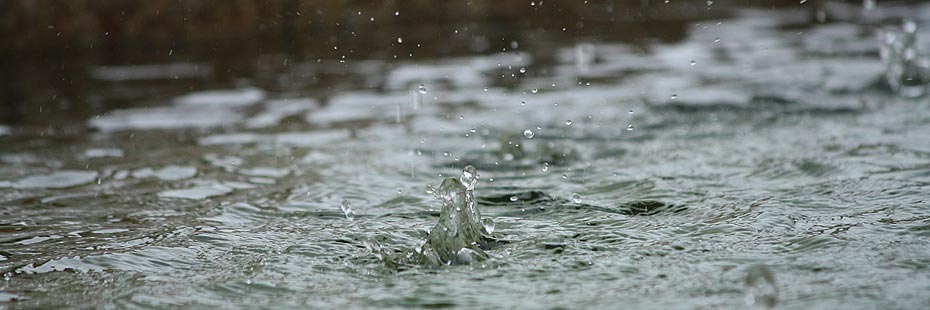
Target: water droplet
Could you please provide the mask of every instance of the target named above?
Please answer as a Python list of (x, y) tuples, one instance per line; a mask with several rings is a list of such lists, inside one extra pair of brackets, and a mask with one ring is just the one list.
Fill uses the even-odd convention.
[(512, 196), (508, 199), (512, 202), (514, 202), (518, 201), (519, 197), (518, 199), (518, 196), (514, 195), (515, 196)]
[(690, 60), (690, 65), (693, 66), (697, 65), (696, 64), (696, 61), (692, 60), (691, 62)]
[(531, 88), (531, 92), (535, 94), (536, 93), (538, 93), (538, 89), (537, 88), (533, 88), (532, 90)]
[(566, 126), (568, 126), (572, 125), (573, 122), (570, 120), (566, 120), (565, 123)]
[(481, 223), (488, 235), (493, 234), (493, 233), (495, 229), (495, 223), (489, 218), (483, 218), (481, 222)]
[(421, 94), (426, 94), (429, 92), (424, 84), (420, 84), (417, 89), (417, 91)]
[(629, 125), (628, 126), (626, 130), (629, 131), (630, 131), (634, 130), (634, 126), (631, 124)]
[(582, 201), (582, 200), (581, 196), (577, 193), (573, 193), (572, 196), (572, 201), (575, 203), (581, 203)]
[(671, 100), (676, 100), (678, 98), (677, 94), (672, 94), (670, 97)]
[(541, 166), (541, 171), (546, 172), (548, 172), (550, 168), (549, 164), (547, 163), (549, 162), (545, 162), (543, 166), (542, 168)]
[(465, 185), (467, 190), (474, 190), (475, 187), (480, 176), (477, 171), (475, 167), (471, 165), (467, 165), (463, 170), (463, 174), (460, 178), (460, 182)]
[(535, 137), (535, 133), (531, 130), (529, 129), (525, 129), (527, 130), (524, 130), (523, 134), (526, 139), (532, 139)]
[(525, 71), (527, 71), (525, 67), (521, 68), (520, 67), (519, 72), (522, 74), (527, 72)]
[(632, 109), (628, 111), (629, 116), (630, 115), (633, 115), (634, 113), (634, 109), (633, 111)]
[(714, 43), (719, 43), (721, 40), (719, 37), (714, 39)]
[(350, 203), (348, 200), (343, 200), (340, 207), (346, 218), (351, 221), (354, 221), (354, 213), (351, 208)]
[(803, 4), (807, 2), (807, 0), (800, 0), (800, 4)]
[(395, 11), (394, 15), (397, 16), (399, 16), (400, 12), (399, 14), (399, 11)]
[(398, 43), (403, 43), (403, 39), (400, 37), (398, 37), (397, 40)]

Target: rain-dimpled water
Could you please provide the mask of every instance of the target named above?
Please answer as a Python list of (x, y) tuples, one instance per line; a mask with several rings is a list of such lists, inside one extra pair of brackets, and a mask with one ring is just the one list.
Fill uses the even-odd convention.
[[(930, 309), (930, 59), (930, 5), (919, 2), (802, 1), (773, 8), (698, 1), (649, 19), (573, 21), (546, 29), (503, 21), (440, 25), (434, 30), (402, 25), (362, 38), (376, 26), (343, 29), (343, 35), (312, 42), (327, 54), (280, 51), (281, 47), (233, 58), (233, 66), (209, 53), (187, 57), (182, 46), (160, 52), (163, 58), (129, 60), (116, 64), (93, 58), (75, 78), (103, 86), (79, 90), (85, 103), (64, 100), (68, 93), (34, 94), (43, 104), (1, 104), (24, 116), (0, 125), (0, 309), (40, 308), (169, 309), (232, 308), (373, 309)], [(362, 26), (415, 13), (391, 10), (381, 15), (351, 12)], [(632, 9), (593, 0), (597, 11)], [(528, 1), (520, 6), (528, 13), (552, 4)], [(89, 113), (67, 112), (63, 104), (80, 105)], [(650, 7), (675, 6), (674, 1), (647, 1)]]

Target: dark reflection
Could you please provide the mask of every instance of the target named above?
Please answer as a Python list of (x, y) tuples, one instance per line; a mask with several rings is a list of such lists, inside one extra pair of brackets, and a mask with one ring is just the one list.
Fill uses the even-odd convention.
[[(149, 104), (189, 90), (248, 83), (272, 90), (302, 90), (309, 86), (326, 86), (326, 78), (288, 75), (288, 79), (310, 79), (282, 86), (274, 72), (282, 72), (289, 65), (329, 59), (351, 61), (373, 59), (389, 61), (478, 54), (509, 50), (537, 51), (564, 42), (596, 37), (598, 41), (611, 41), (635, 43), (680, 41), (686, 34), (686, 26), (694, 20), (720, 17), (728, 12), (732, 5), (720, 4), (709, 11), (703, 3), (656, 4), (649, 1), (546, 2), (543, 6), (521, 2), (473, 1), (461, 2), (403, 1), (253, 1), (221, 2), (188, 0), (132, 2), (114, 1), (7, 1), (0, 4), (0, 33), (5, 38), (0, 53), (0, 75), (8, 77), (0, 88), (0, 122), (35, 131), (82, 131), (80, 121), (115, 108)], [(96, 67), (174, 63), (203, 64), (211, 74), (194, 78), (167, 75), (161, 78), (136, 81), (107, 81), (91, 74)]]

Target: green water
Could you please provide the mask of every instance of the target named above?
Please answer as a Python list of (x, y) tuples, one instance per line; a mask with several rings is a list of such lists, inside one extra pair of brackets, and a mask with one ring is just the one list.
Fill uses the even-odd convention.
[[(436, 40), (492, 42), (496, 49), (445, 56), (296, 61), (250, 72), (247, 79), (224, 83), (195, 74), (210, 64), (139, 67), (98, 67), (86, 78), (104, 80), (107, 86), (85, 92), (125, 105), (84, 107), (91, 114), (31, 111), (21, 124), (0, 127), (0, 277), (0, 308), (224, 308), (371, 309), (400, 308), (511, 309), (745, 309), (923, 309), (930, 303), (930, 100), (898, 97), (884, 85), (877, 35), (880, 25), (897, 25), (900, 15), (929, 7), (889, 8), (878, 22), (868, 24), (836, 14), (826, 23), (813, 23), (812, 11), (738, 11), (730, 18), (681, 22), (685, 38), (669, 40), (646, 37), (634, 41), (597, 37), (534, 36), (501, 43), (489, 32), (483, 41), (470, 36)], [(381, 258), (407, 255), (421, 249), (439, 220), (442, 203), (431, 191), (470, 164), (482, 175), (473, 192), (482, 218), (493, 221), (493, 245), (481, 250), (488, 258), (446, 266), (385, 263)], [(187, 72), (200, 92), (156, 79)], [(353, 211), (349, 217), (342, 210), (344, 200)]]

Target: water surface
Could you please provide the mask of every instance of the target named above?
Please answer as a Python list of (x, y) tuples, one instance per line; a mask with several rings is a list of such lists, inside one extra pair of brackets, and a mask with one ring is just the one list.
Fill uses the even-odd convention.
[[(859, 19), (860, 8), (833, 3), (820, 9), (734, 10), (726, 16), (671, 22), (683, 35), (638, 37), (527, 35), (529, 28), (501, 37), (480, 27), (452, 29), (428, 50), (445, 40), (470, 46), (473, 51), (405, 57), (329, 58), (294, 60), (283, 54), (267, 54), (242, 78), (229, 80), (208, 61), (89, 65), (89, 83), (106, 86), (80, 92), (108, 105), (78, 103), (70, 112), (27, 111), (18, 122), (0, 128), (0, 308), (257, 308), (372, 309), (395, 308), (522, 309), (632, 308), (699, 309), (769, 308), (792, 309), (918, 309), (930, 306), (930, 105), (925, 97), (903, 98), (886, 86), (878, 39), (882, 27), (898, 27), (905, 16), (924, 26), (930, 5), (876, 8), (870, 20)], [(493, 236), (502, 241), (486, 252), (489, 258), (466, 265), (434, 266), (384, 264), (378, 251), (398, 256), (422, 247), (443, 206), (429, 190), (448, 177), (458, 177), (465, 165), (474, 165), (482, 176), (474, 191), (482, 217), (494, 220)], [(417, 37), (402, 37), (396, 44), (416, 45)], [(353, 216), (345, 216), (343, 202), (349, 203)]]

